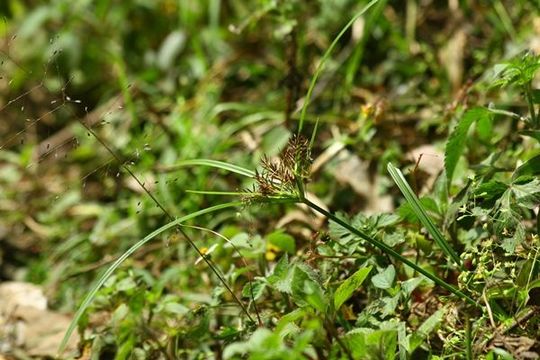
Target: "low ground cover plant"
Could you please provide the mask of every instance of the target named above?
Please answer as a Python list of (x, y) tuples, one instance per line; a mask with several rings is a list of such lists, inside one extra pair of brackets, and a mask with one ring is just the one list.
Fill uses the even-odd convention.
[[(0, 113), (27, 120), (5, 126), (6, 140), (2, 140), (2, 210), (10, 210), (2, 224), (17, 241), (22, 278), (52, 289), (53, 308), (75, 313), (55, 356), (62, 358), (80, 355), (87, 358), (344, 359), (519, 359), (539, 357), (539, 329), (540, 127), (539, 52), (523, 40), (533, 36), (525, 21), (537, 21), (532, 3), (457, 4), (420, 6), (409, 0), (405, 8), (382, 0), (366, 2), (321, 2), (314, 8), (303, 2), (262, 1), (256, 5), (219, 2), (112, 5), (103, 0), (71, 10), (53, 2), (35, 10), (9, 5), (9, 23), (17, 24), (17, 10), (26, 13), (18, 31), (23, 40), (12, 39), (8, 49), (20, 49), (32, 33), (46, 34), (69, 17), (75, 24), (41, 46), (48, 50), (46, 74), (37, 77), (17, 60), (40, 63), (34, 54), (3, 52), (8, 88), (23, 95), (7, 95)], [(94, 48), (104, 41), (105, 57), (98, 50), (76, 52), (85, 47), (78, 36), (79, 26), (95, 30)], [(442, 45), (427, 35), (443, 14), (456, 16), (440, 34), (450, 37)], [(3, 246), (2, 278), (17, 278), (13, 263)], [(147, 32), (142, 27), (156, 12), (165, 15), (163, 22)], [(28, 233), (37, 234), (43, 243), (19, 247)], [(98, 25), (102, 21), (106, 27), (123, 26), (111, 39)], [(78, 350), (65, 351), (71, 336), (80, 335)], [(113, 75), (96, 72), (96, 83), (88, 73), (109, 64)], [(487, 46), (466, 50), (463, 36)], [(480, 10), (494, 27), (494, 31), (474, 16)], [(113, 78), (116, 96), (101, 85)], [(45, 113), (40, 107), (51, 94), (59, 97), (47, 102)], [(337, 8), (350, 10), (334, 20)], [(42, 255), (31, 254), (32, 246), (39, 246)], [(504, 54), (501, 43), (515, 46)], [(222, 24), (228, 13), (235, 24)], [(472, 18), (472, 28), (458, 28)], [(264, 51), (254, 46), (267, 40)]]

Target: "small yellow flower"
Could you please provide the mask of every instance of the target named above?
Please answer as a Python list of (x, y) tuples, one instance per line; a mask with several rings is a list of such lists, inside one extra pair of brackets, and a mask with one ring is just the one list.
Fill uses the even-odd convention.
[(267, 261), (271, 261), (275, 260), (275, 259), (277, 256), (277, 254), (271, 251), (267, 251), (265, 254), (265, 257)]
[(268, 242), (266, 247), (267, 249), (265, 255), (266, 260), (268, 261), (272, 261), (276, 258), (278, 253), (281, 252), (281, 249), (275, 245), (271, 243)]

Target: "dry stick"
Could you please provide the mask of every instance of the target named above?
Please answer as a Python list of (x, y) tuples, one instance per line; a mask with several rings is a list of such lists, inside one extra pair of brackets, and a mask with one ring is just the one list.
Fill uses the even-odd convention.
[[(112, 155), (119, 164), (137, 183), (152, 200), (172, 222), (176, 219), (172, 215), (145, 186), (140, 180), (122, 160), (118, 154), (109, 147), (107, 143), (92, 130), (87, 124), (80, 120), (79, 121), (92, 136)], [(250, 321), (255, 322), (243, 304), (227, 283), (223, 277), (215, 267), (201, 251), (181, 226), (177, 225), (176, 227), (178, 232), (187, 240), (190, 245), (203, 259), (218, 278), (223, 285), (227, 289), (249, 319)]]

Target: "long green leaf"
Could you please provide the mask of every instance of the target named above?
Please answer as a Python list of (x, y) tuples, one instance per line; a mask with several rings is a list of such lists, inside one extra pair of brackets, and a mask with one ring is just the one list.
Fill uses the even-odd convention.
[(351, 296), (361, 285), (364, 281), (371, 270), (373, 266), (368, 266), (360, 269), (347, 279), (339, 286), (334, 295), (334, 303), (336, 312), (346, 300), (347, 301)]
[(461, 261), (459, 257), (452, 247), (439, 230), (428, 215), (423, 206), (407, 182), (400, 170), (395, 167), (389, 162), (387, 166), (388, 171), (414, 212), (443, 251), (448, 256), (457, 264), (461, 266)]
[(445, 157), (444, 159), (446, 175), (449, 183), (450, 184), (459, 159), (463, 152), (466, 142), (468, 131), (473, 122), (478, 121), (483, 118), (488, 118), (492, 115), (487, 108), (477, 107), (466, 111), (452, 132), (445, 147)]
[(97, 282), (83, 300), (68, 328), (58, 349), (58, 357), (60, 358), (65, 349), (68, 341), (76, 327), (80, 319), (95, 297), (99, 290), (118, 267), (130, 256), (140, 248), (158, 235), (186, 221), (202, 215), (228, 208), (241, 206), (243, 202), (237, 201), (217, 205), (204, 209), (198, 211), (177, 219), (157, 229), (132, 246), (113, 263), (98, 280)]
[(244, 192), (232, 191), (221, 191), (201, 190), (186, 190), (187, 193), (199, 194), (204, 195), (212, 195), (233, 196), (253, 196), (254, 194), (253, 192), (249, 192), (245, 191)]
[(299, 121), (298, 134), (300, 134), (302, 130), (306, 114), (307, 108), (310, 102), (311, 97), (316, 83), (322, 71), (327, 60), (329, 59), (330, 55), (344, 34), (351, 28), (355, 21), (371, 8), (375, 4), (381, 0), (372, 0), (361, 10), (352, 17), (350, 21), (346, 24), (335, 38), (324, 54), (317, 67), (312, 78), (306, 95), (304, 101)]
[(242, 175), (251, 178), (255, 177), (255, 172), (251, 170), (232, 164), (226, 162), (208, 159), (193, 159), (191, 160), (187, 160), (181, 161), (171, 166), (167, 167), (163, 170), (167, 172), (171, 172), (183, 167), (196, 166), (205, 166), (217, 168), (221, 169)]

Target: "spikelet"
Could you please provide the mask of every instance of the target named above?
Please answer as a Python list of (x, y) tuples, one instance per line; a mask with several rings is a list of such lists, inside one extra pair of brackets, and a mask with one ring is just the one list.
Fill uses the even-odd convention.
[(250, 193), (245, 200), (249, 202), (265, 201), (271, 198), (299, 198), (298, 180), (304, 184), (308, 181), (311, 162), (311, 156), (309, 146), (309, 142), (303, 137), (294, 135), (289, 141), (277, 159), (273, 160), (264, 155), (260, 161), (262, 171), (256, 171), (255, 177), (256, 183), (253, 188), (246, 191)]

